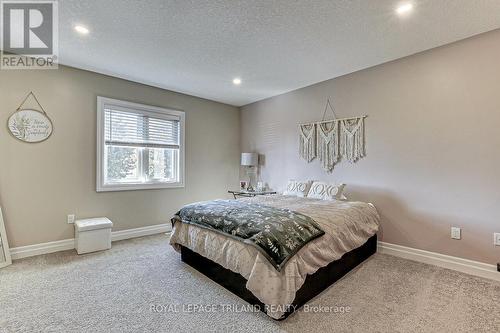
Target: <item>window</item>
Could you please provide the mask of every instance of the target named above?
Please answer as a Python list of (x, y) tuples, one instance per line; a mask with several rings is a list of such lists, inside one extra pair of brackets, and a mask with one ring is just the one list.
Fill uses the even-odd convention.
[(111, 191), (184, 187), (184, 112), (100, 97), (98, 96), (97, 114), (97, 191)]

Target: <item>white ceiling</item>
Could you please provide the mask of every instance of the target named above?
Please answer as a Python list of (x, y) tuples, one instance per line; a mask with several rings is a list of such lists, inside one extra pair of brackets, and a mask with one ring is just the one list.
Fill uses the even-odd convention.
[[(408, 0), (416, 6), (410, 16), (398, 17), (394, 10), (402, 2), (398, 0), (215, 0), (211, 1), (193, 0), (59, 0), (60, 62), (75, 67), (94, 71), (234, 105), (239, 106), (445, 44), (500, 27), (500, 0)], [(80, 36), (73, 30), (74, 24), (83, 24), (92, 31), (86, 36)], [(243, 82), (239, 87), (232, 84), (233, 77), (241, 77)]]

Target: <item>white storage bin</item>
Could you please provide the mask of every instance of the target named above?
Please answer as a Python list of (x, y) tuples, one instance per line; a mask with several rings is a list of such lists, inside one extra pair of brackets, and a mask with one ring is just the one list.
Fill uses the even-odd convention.
[(99, 218), (95, 218), (78, 220), (75, 223), (75, 245), (78, 254), (81, 254), (110, 249), (111, 247), (111, 229), (113, 224), (107, 217), (103, 217)]

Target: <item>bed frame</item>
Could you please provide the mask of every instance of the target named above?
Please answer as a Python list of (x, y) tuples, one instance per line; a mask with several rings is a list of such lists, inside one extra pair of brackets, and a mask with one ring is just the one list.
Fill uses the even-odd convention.
[[(361, 246), (343, 255), (340, 259), (330, 263), (330, 264), (317, 270), (314, 274), (307, 276), (303, 285), (297, 292), (291, 307), (280, 320), (283, 320), (310, 300), (319, 294), (373, 254), (376, 253), (377, 245), (377, 234), (370, 238)], [(181, 260), (249, 303), (258, 307), (265, 313), (265, 305), (255, 297), (246, 287), (247, 280), (239, 274), (231, 271), (181, 245)]]

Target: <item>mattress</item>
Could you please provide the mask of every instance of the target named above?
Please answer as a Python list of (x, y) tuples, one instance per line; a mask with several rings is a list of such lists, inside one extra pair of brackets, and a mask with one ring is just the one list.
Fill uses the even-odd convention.
[(361, 202), (331, 201), (290, 196), (273, 195), (239, 199), (244, 202), (258, 203), (278, 208), (286, 208), (307, 215), (316, 221), (326, 234), (308, 243), (290, 259), (282, 271), (278, 272), (258, 250), (247, 244), (213, 231), (188, 224), (178, 222), (174, 224), (170, 243), (176, 250), (180, 251), (180, 244), (232, 271), (241, 275), (247, 280), (246, 288), (271, 310), (267, 314), (276, 319), (280, 318), (286, 309), (293, 301), (297, 292), (303, 284), (306, 277), (332, 262), (341, 258), (344, 254), (357, 248), (363, 244), (379, 230), (379, 216), (374, 206), (370, 204)]

